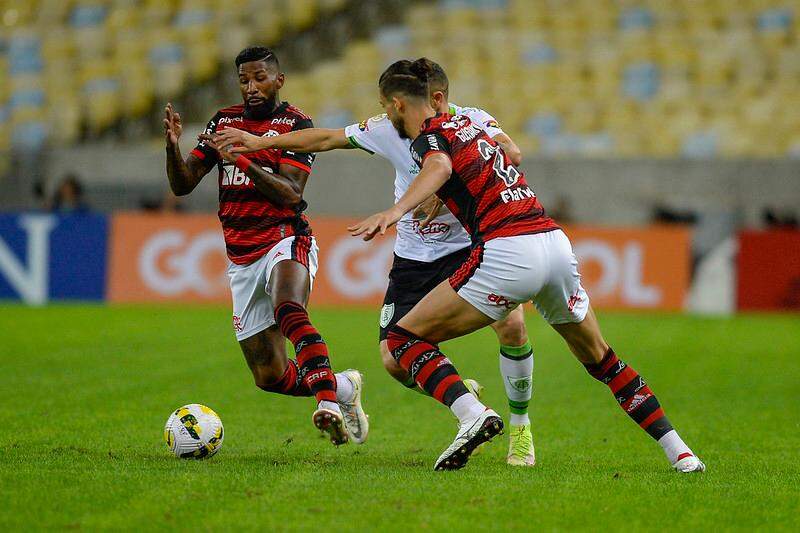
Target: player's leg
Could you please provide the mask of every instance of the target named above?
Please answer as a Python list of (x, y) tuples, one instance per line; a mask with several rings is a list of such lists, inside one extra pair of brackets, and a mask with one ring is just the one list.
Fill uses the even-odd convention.
[[(411, 310), (421, 299), (460, 267), (470, 255), (470, 250), (466, 248), (449, 254), (430, 262), (424, 262), (408, 259), (395, 255), (389, 275), (389, 281), (382, 306), (379, 324), (380, 328), (379, 333), (381, 359), (385, 369), (392, 377), (408, 388), (423, 395), (428, 395), (416, 382), (394, 359), (386, 341), (389, 329)], [(464, 382), (468, 389), (479, 398), (483, 387), (473, 379), (465, 379)]]
[(285, 338), (275, 325), (238, 342), (253, 375), (256, 386), (268, 392), (294, 396), (312, 396), (311, 391), (304, 382), (300, 379), (298, 366), (295, 361), (286, 357)]
[(549, 261), (549, 279), (547, 285), (534, 297), (534, 302), (551, 325), (564, 339), (575, 356), (585, 367), (591, 376), (607, 385), (622, 409), (644, 430), (661, 445), (668, 458), (675, 468), (684, 472), (704, 470), (705, 466), (694, 455), (671, 425), (652, 390), (635, 370), (619, 359), (603, 337), (596, 317), (589, 303), (588, 297), (580, 283), (576, 260), (569, 241), (563, 233), (559, 231), (546, 234), (542, 239), (546, 241)]
[(274, 318), (281, 332), (294, 346), (300, 379), (307, 386), (318, 402), (318, 407), (313, 416), (314, 423), (321, 429), (329, 433), (334, 444), (341, 444), (347, 441), (346, 422), (339, 405), (351, 407), (358, 412), (357, 420), (350, 422), (360, 422), (351, 428), (348, 423), (349, 432), (357, 442), (363, 442), (367, 435), (366, 416), (360, 406), (361, 376), (356, 370), (334, 374), (331, 366), (327, 347), (318, 330), (312, 325), (306, 307), (311, 287), (311, 281), (316, 262), (314, 242), (308, 237), (295, 237), (283, 257), (272, 266), (267, 284), (268, 292), (274, 311)]
[(528, 339), (524, 316), (523, 306), (520, 305), (503, 320), (493, 323), (492, 327), (497, 335), (500, 344), (499, 357), (499, 366), (510, 409), (509, 432), (509, 451), (507, 457), (508, 464), (515, 466), (533, 466), (535, 462), (535, 453), (528, 410), (533, 388), (533, 368), (534, 364), (533, 351)]
[(435, 465), (436, 470), (462, 468), (475, 448), (502, 432), (502, 421), (496, 413), (484, 405), (467, 389), (452, 362), (439, 350), (438, 343), (467, 334), (490, 324), (496, 320), (484, 314), (458, 296), (446, 280), (427, 295), (390, 330), (387, 338), (388, 346), (397, 362), (415, 379), (419, 386), (435, 399), (448, 407), (459, 420), (460, 427), (455, 440), (441, 455)]

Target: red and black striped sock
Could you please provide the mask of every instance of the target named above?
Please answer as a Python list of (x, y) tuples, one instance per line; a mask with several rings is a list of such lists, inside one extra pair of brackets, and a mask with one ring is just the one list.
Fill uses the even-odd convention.
[(300, 304), (293, 302), (284, 302), (275, 309), (275, 318), (283, 335), (291, 341), (294, 346), (299, 370), (298, 375), (302, 383), (306, 385), (316, 398), (318, 402), (324, 400), (336, 402), (336, 380), (330, 365), (327, 347), (318, 331), (314, 328), (309, 319), (306, 309)]
[(584, 365), (589, 373), (596, 379), (606, 384), (611, 390), (623, 410), (643, 429), (657, 441), (673, 428), (664, 413), (656, 397), (640, 375), (623, 361), (619, 359), (610, 347), (603, 359), (600, 363)]
[(291, 396), (312, 396), (312, 392), (300, 377), (297, 364), (294, 360), (289, 359), (284, 373), (282, 377), (276, 381), (267, 385), (259, 386), (263, 390)]
[(439, 351), (438, 347), (395, 325), (389, 330), (387, 338), (388, 347), (394, 358), (411, 376), (421, 388), (440, 402), (449, 407), (457, 399), (468, 392), (456, 369), (448, 359)]

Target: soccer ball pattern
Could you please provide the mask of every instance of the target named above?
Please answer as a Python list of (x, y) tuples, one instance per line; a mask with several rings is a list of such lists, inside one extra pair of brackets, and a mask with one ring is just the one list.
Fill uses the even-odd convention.
[(201, 404), (190, 404), (179, 408), (171, 414), (166, 423), (164, 431), (164, 438), (167, 445), (177, 457), (198, 459), (212, 456), (218, 451), (223, 442), (223, 425), (218, 415), (210, 408)]

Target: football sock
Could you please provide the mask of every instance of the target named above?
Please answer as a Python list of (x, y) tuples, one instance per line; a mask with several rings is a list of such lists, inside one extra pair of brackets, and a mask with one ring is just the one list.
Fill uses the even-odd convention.
[(403, 382), (403, 385), (413, 391), (425, 396), (431, 396), (417, 384), (413, 377), (409, 376), (407, 380)]
[(452, 363), (441, 353), (438, 347), (395, 325), (390, 330), (387, 339), (389, 349), (400, 366), (409, 372), (418, 385), (435, 399), (450, 408), (455, 400), (465, 395), (471, 396)]
[(510, 424), (515, 425), (523, 425), (530, 424), (528, 412), (528, 407), (532, 394), (532, 375), (534, 363), (533, 352), (529, 342), (521, 346), (500, 345), (499, 365), (510, 409)]
[(450, 407), (452, 412), (462, 423), (476, 418), (485, 411), (486, 407), (472, 394), (467, 394), (461, 396), (454, 401)]
[(692, 454), (690, 449), (684, 444), (666, 417), (656, 397), (640, 375), (623, 361), (619, 359), (610, 347), (601, 363), (584, 365), (589, 373), (596, 379), (607, 385), (614, 395), (620, 406), (628, 415), (632, 419), (654, 439), (661, 445), (670, 462), (675, 462), (680, 455), (686, 453)]
[(314, 328), (309, 319), (306, 309), (298, 303), (292, 302), (284, 302), (275, 309), (275, 318), (283, 335), (291, 341), (295, 349), (300, 378), (315, 396), (318, 402), (325, 401), (336, 402), (336, 380), (330, 366), (327, 347), (318, 331)]
[(300, 379), (297, 364), (294, 360), (289, 359), (284, 373), (282, 377), (273, 383), (260, 387), (265, 391), (294, 396), (312, 396), (312, 392), (304, 382)]
[(349, 378), (345, 375), (338, 373), (335, 376), (337, 385), (336, 388), (336, 393), (337, 401), (346, 403), (352, 401), (355, 393), (355, 390), (352, 383)]

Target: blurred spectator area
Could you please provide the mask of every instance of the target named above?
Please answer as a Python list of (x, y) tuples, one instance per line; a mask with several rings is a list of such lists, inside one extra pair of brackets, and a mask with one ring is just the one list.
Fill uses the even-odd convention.
[[(283, 94), (308, 111), (320, 125), (339, 126), (376, 114), (376, 77), (387, 64), (399, 58), (425, 55), (442, 63), (450, 74), (452, 99), (463, 105), (479, 105), (491, 110), (528, 153), (560, 157), (800, 157), (800, 0), (443, 0), (436, 2), (354, 2), (343, 0), (0, 0), (0, 152), (38, 149), (45, 145), (70, 145), (108, 133), (130, 139), (153, 137), (159, 128), (158, 113), (165, 100), (186, 99), (207, 115), (224, 99), (237, 98), (229, 70), (232, 57), (248, 43), (278, 46), (291, 77)], [(337, 19), (338, 14), (371, 8), (379, 16)], [(379, 15), (384, 10), (400, 10), (397, 20)], [(316, 33), (321, 39), (302, 39)]]

